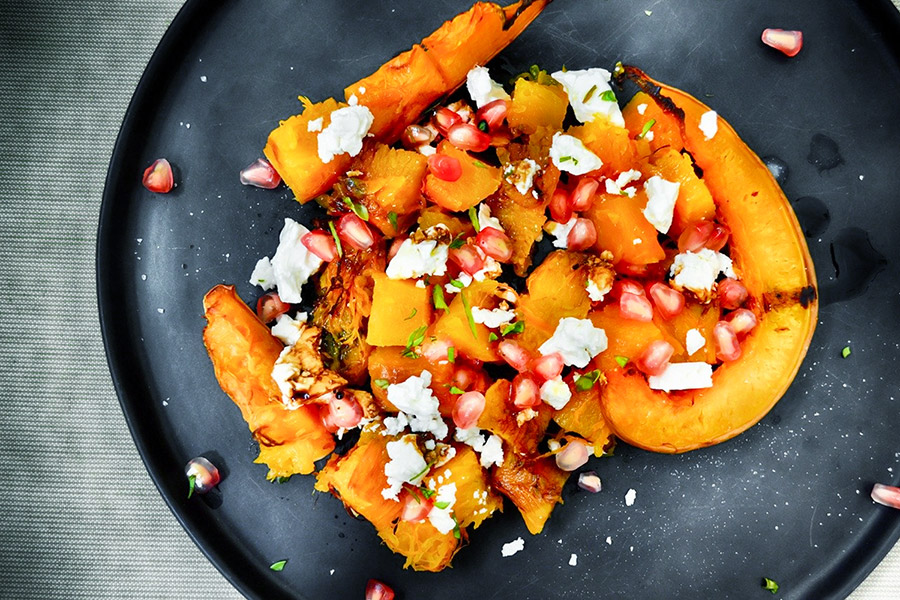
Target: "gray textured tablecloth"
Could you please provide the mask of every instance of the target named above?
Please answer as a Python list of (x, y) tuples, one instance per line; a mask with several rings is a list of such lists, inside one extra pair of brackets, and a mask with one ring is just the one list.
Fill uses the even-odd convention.
[[(130, 436), (113, 391), (102, 347), (95, 298), (94, 255), (96, 225), (107, 164), (126, 106), (153, 49), (181, 4), (179, 0), (73, 1), (0, 1), (0, 598), (234, 598), (241, 597), (197, 549), (169, 511), (147, 475)], [(900, 548), (896, 548), (851, 598), (855, 600), (895, 599), (900, 578)]]

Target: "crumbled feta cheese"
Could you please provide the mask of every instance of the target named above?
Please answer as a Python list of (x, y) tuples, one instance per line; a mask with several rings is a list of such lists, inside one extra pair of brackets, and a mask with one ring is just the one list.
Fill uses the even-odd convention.
[(560, 320), (552, 336), (539, 347), (539, 352), (544, 356), (558, 351), (563, 357), (565, 364), (582, 368), (586, 366), (591, 359), (606, 349), (609, 343), (604, 329), (596, 328), (589, 319), (580, 319), (572, 317), (566, 317)]
[(567, 248), (569, 234), (576, 224), (576, 218), (574, 216), (564, 224), (553, 221), (548, 221), (544, 226), (544, 230), (556, 238), (552, 243), (554, 247), (563, 249)]
[(473, 280), (478, 281), (483, 281), (486, 279), (495, 279), (502, 274), (502, 265), (493, 258), (486, 255), (480, 250), (482, 249), (475, 247), (484, 260), (484, 267), (472, 275)]
[(516, 163), (515, 167), (510, 166), (510, 169), (504, 173), (506, 180), (515, 187), (520, 194), (526, 195), (533, 185), (533, 181), (536, 174), (541, 170), (535, 161), (529, 158), (525, 158)]
[(476, 66), (467, 73), (466, 84), (467, 89), (470, 96), (478, 108), (498, 99), (510, 100), (509, 94), (505, 92), (502, 85), (492, 80), (489, 73), (488, 69), (482, 66)]
[(646, 103), (642, 103), (637, 106), (637, 111), (640, 115), (644, 115), (648, 106)]
[(486, 469), (493, 465), (499, 466), (503, 464), (504, 457), (502, 449), (502, 440), (496, 435), (491, 435), (485, 439), (477, 427), (466, 429), (457, 428), (454, 435), (454, 439), (459, 442), (469, 445), (479, 456), (481, 466)]
[(518, 537), (518, 538), (508, 543), (503, 544), (501, 551), (501, 557), (509, 557), (514, 555), (524, 549), (524, 540), (522, 537)]
[(481, 230), (488, 228), (494, 228), (501, 232), (505, 232), (499, 220), (491, 215), (490, 207), (484, 203), (478, 205), (478, 212), (477, 212), (479, 228)]
[(571, 566), (577, 566), (577, 554), (573, 553), (572, 553), (569, 560), (568, 564)]
[(644, 134), (643, 138), (647, 141), (653, 141), (655, 137), (655, 132), (651, 129)]
[(407, 428), (409, 424), (406, 414), (400, 412), (396, 417), (390, 416), (383, 419), (384, 428), (382, 431), (382, 435), (394, 436), (399, 434)]
[(641, 172), (633, 169), (621, 173), (614, 179), (606, 178), (604, 181), (606, 193), (613, 195), (625, 195), (633, 198), (636, 192), (633, 187), (626, 187), (628, 184), (639, 180), (642, 176)]
[(271, 328), (272, 335), (279, 339), (287, 346), (293, 346), (299, 339), (302, 331), (308, 319), (308, 315), (304, 312), (299, 312), (294, 319), (287, 314), (279, 315), (276, 320), (276, 324)]
[[(452, 531), (456, 526), (456, 522), (452, 514), (452, 509), (455, 503), (457, 488), (455, 483), (449, 483), (438, 488), (436, 496), (434, 498), (435, 506), (428, 512), (428, 520), (440, 533), (446, 534)], [(438, 509), (438, 504), (444, 507)]]
[(636, 490), (630, 488), (626, 493), (625, 498), (625, 502), (626, 506), (631, 506), (634, 504), (636, 497)]
[(611, 287), (607, 287), (602, 289), (592, 280), (588, 279), (586, 283), (586, 290), (591, 301), (594, 302), (600, 302), (604, 299), (605, 295), (611, 291)]
[(708, 388), (712, 386), (712, 367), (706, 362), (684, 362), (682, 363), (670, 363), (660, 375), (648, 377), (648, 382), (650, 389), (666, 391)]
[(292, 401), (293, 393), (293, 385), (292, 381), (297, 372), (294, 365), (282, 359), (291, 351), (292, 346), (286, 346), (281, 352), (272, 369), (271, 376), (281, 393), (281, 398), (286, 408), (293, 410), (300, 407)]
[(613, 124), (623, 128), (625, 124), (621, 111), (616, 100), (604, 99), (604, 92), (612, 92), (609, 82), (612, 74), (603, 68), (592, 68), (587, 70), (561, 71), (556, 72), (550, 75), (564, 87), (576, 118), (581, 123), (592, 122), (597, 115), (601, 115), (609, 120)]
[(253, 285), (257, 285), (265, 291), (275, 287), (275, 280), (274, 271), (270, 260), (267, 256), (258, 260), (251, 274), (249, 282)]
[(692, 355), (702, 348), (706, 345), (706, 339), (698, 329), (694, 328), (689, 330), (686, 334), (685, 345), (688, 355)]
[[(464, 288), (469, 286), (473, 281), (473, 277), (462, 271), (461, 271), (457, 277), (457, 281), (463, 284)], [(457, 287), (450, 283), (446, 283), (444, 288), (447, 293), (454, 294), (459, 292), (460, 288)]]
[(359, 102), (358, 98), (355, 94), (351, 94), (351, 95), (347, 100), (348, 105), (353, 106), (357, 106)]
[(371, 112), (367, 107), (358, 105), (340, 108), (332, 112), (330, 116), (330, 124), (317, 135), (318, 155), (321, 161), (326, 164), (331, 162), (336, 155), (345, 154), (356, 157), (362, 149), (362, 141), (373, 124), (374, 118)]
[(516, 316), (516, 312), (511, 310), (495, 309), (491, 310), (478, 307), (472, 307), (471, 311), (473, 319), (476, 323), (482, 324), (491, 329), (499, 329), (502, 325), (509, 324)]
[(563, 381), (561, 375), (544, 382), (540, 388), (540, 392), (541, 400), (552, 407), (557, 410), (564, 408), (571, 398), (572, 394), (567, 382)]
[(323, 263), (321, 259), (309, 251), (300, 239), (309, 232), (307, 228), (289, 218), (285, 218), (283, 228), (279, 236), (279, 244), (274, 256), (271, 261), (275, 283), (281, 300), (286, 303), (300, 303), (302, 299), (301, 291), (303, 286), (313, 274), (319, 270)]
[(576, 175), (581, 175), (600, 168), (603, 164), (602, 160), (586, 147), (581, 140), (573, 136), (557, 132), (553, 137), (549, 154), (554, 165), (561, 170)]
[(398, 495), (404, 483), (418, 484), (427, 472), (428, 466), (415, 441), (417, 437), (408, 434), (399, 440), (388, 442), (386, 448), (390, 461), (384, 465), (384, 472), (388, 482), (388, 487), (381, 492), (383, 498), (399, 501)]
[(707, 141), (715, 137), (718, 129), (718, 120), (716, 111), (711, 110), (704, 113), (701, 117), (699, 123), (699, 128)]
[(671, 282), (674, 288), (680, 291), (686, 289), (692, 291), (703, 301), (709, 300), (711, 292), (716, 280), (720, 273), (728, 277), (735, 277), (731, 259), (724, 254), (704, 248), (695, 253), (688, 251), (675, 256), (670, 272)]
[(439, 412), (439, 402), (429, 387), (433, 378), (429, 371), (425, 370), (418, 376), (412, 376), (400, 384), (389, 384), (387, 390), (387, 400), (400, 411), (406, 414), (409, 424), (410, 430), (414, 432), (430, 432), (438, 439), (444, 438), (448, 434), (448, 429)]
[(385, 271), (388, 278), (393, 279), (411, 279), (431, 275), (440, 276), (446, 274), (449, 246), (445, 244), (439, 243), (435, 240), (427, 240), (417, 243), (408, 238), (402, 242), (396, 254), (391, 260)]
[(308, 122), (307, 127), (308, 132), (321, 132), (323, 128), (323, 117), (318, 117), (320, 118), (313, 119)]
[(612, 540), (611, 536), (607, 536), (606, 540), (605, 540), (608, 545), (612, 545)]
[(644, 182), (644, 187), (648, 200), (646, 205), (642, 212), (646, 219), (661, 233), (666, 234), (671, 226), (676, 202), (679, 192), (680, 184), (676, 182), (671, 182), (655, 175)]

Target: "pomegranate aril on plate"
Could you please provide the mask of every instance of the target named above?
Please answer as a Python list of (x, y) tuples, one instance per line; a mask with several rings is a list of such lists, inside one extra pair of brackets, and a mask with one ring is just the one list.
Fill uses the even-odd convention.
[(796, 30), (786, 30), (775, 28), (768, 28), (763, 31), (761, 36), (762, 42), (768, 46), (778, 50), (789, 57), (796, 56), (802, 48), (803, 42), (803, 38), (802, 31)]
[(143, 173), (142, 183), (147, 190), (156, 193), (168, 193), (174, 186), (173, 170), (169, 162), (165, 158), (161, 158), (154, 161)]
[(456, 147), (462, 150), (477, 152), (482, 152), (486, 150), (490, 147), (492, 139), (490, 135), (482, 131), (476, 126), (470, 123), (458, 123), (449, 128), (446, 134), (447, 140)]
[(717, 291), (720, 307), (727, 310), (732, 310), (740, 308), (748, 298), (749, 294), (745, 286), (737, 280), (732, 278), (726, 278), (717, 284)]
[(662, 317), (667, 320), (674, 318), (683, 311), (685, 304), (685, 299), (682, 293), (661, 282), (656, 282), (649, 289), (649, 294), (657, 310)]
[(567, 249), (574, 251), (579, 251), (593, 247), (597, 240), (597, 233), (595, 225), (591, 220), (583, 218), (577, 218), (567, 237)]
[(273, 291), (265, 294), (258, 299), (256, 309), (257, 315), (263, 323), (268, 323), (274, 320), (281, 315), (286, 313), (290, 310), (291, 305), (282, 301), (277, 293)]
[(541, 402), (540, 391), (540, 387), (531, 374), (520, 373), (512, 380), (512, 391), (513, 403), (515, 407), (521, 410), (538, 406)]
[(476, 126), (484, 122), (488, 131), (493, 131), (501, 126), (507, 116), (509, 106), (507, 100), (499, 99), (491, 102), (485, 105), (477, 111), (474, 119)]
[(418, 125), (409, 125), (404, 131), (401, 139), (404, 147), (412, 149), (422, 145), (431, 143), (435, 137), (435, 131), (431, 128)]
[(367, 584), (365, 594), (365, 600), (394, 600), (395, 594), (392, 588), (380, 581), (375, 579), (370, 579)]
[(527, 370), (531, 357), (528, 351), (521, 346), (516, 342), (509, 340), (502, 340), (499, 344), (497, 349), (498, 353), (508, 364), (519, 372), (523, 372)]
[(737, 335), (742, 336), (750, 332), (757, 325), (758, 320), (755, 314), (751, 310), (744, 308), (740, 308), (727, 315), (726, 319), (731, 325)]
[(361, 421), (364, 415), (363, 410), (359, 403), (354, 398), (350, 397), (344, 392), (339, 391), (334, 393), (328, 403), (328, 408), (331, 415), (331, 421), (340, 428), (349, 429), (356, 427)]
[(653, 315), (653, 309), (651, 303), (645, 296), (641, 296), (628, 292), (623, 292), (619, 299), (619, 310), (622, 317), (628, 319), (645, 322), (652, 321)]
[(713, 329), (713, 336), (717, 351), (716, 355), (721, 360), (725, 362), (730, 362), (738, 359), (741, 355), (741, 347), (735, 330), (731, 323), (724, 321), (718, 321)]
[(883, 484), (875, 483), (871, 493), (872, 500), (885, 506), (900, 509), (900, 488)]
[(301, 237), (301, 243), (313, 254), (324, 261), (330, 262), (338, 258), (338, 253), (336, 244), (333, 237), (330, 233), (320, 229), (316, 229), (309, 232)]
[(371, 230), (366, 223), (355, 214), (351, 213), (347, 213), (342, 216), (338, 222), (336, 230), (341, 241), (358, 250), (365, 250), (372, 246), (375, 242), (375, 237)]
[(565, 365), (563, 356), (559, 352), (555, 352), (537, 358), (533, 360), (528, 370), (542, 380), (545, 381), (555, 378), (561, 374)]
[(556, 464), (561, 470), (569, 472), (576, 470), (588, 462), (589, 454), (587, 445), (579, 440), (570, 440), (555, 456)]
[(623, 293), (630, 293), (639, 296), (645, 296), (646, 294), (643, 286), (633, 280), (627, 279), (620, 279), (614, 283), (610, 295), (613, 298), (620, 298)]
[(602, 489), (602, 483), (600, 478), (595, 471), (590, 471), (579, 474), (578, 486), (586, 491), (593, 493), (599, 493)]
[(599, 181), (589, 177), (582, 177), (573, 190), (569, 201), (573, 211), (580, 212), (584, 211), (590, 208), (593, 203), (594, 198), (599, 188)]
[(570, 220), (573, 214), (573, 210), (569, 201), (569, 195), (565, 189), (561, 187), (557, 187), (552, 196), (548, 206), (552, 220), (559, 223), (565, 224)]
[(412, 522), (423, 522), (427, 517), (433, 506), (432, 500), (426, 498), (420, 493), (412, 493), (404, 489), (400, 497), (400, 501), (403, 506), (400, 517), (401, 521)]
[(696, 252), (704, 248), (707, 248), (714, 251), (719, 251), (726, 245), (730, 235), (730, 230), (721, 224), (706, 220), (701, 220), (687, 227), (678, 238), (678, 248), (680, 252)]
[(512, 257), (513, 252), (511, 239), (503, 232), (491, 227), (485, 227), (476, 235), (476, 243), (481, 250), (488, 256), (500, 262), (508, 262)]
[(674, 346), (663, 340), (655, 340), (649, 344), (641, 354), (633, 361), (639, 370), (648, 375), (659, 375), (665, 370), (669, 363), (671, 357), (674, 353)]
[(427, 158), (427, 162), (430, 173), (439, 179), (450, 182), (456, 181), (462, 176), (462, 168), (458, 159), (444, 154), (436, 153)]
[(468, 429), (476, 426), (479, 418), (483, 412), (485, 407), (485, 397), (481, 392), (475, 391), (469, 391), (459, 396), (457, 399), (453, 409), (452, 416), (454, 423), (458, 428), (464, 429)]
[(485, 267), (485, 259), (478, 251), (474, 245), (466, 244), (458, 248), (450, 249), (448, 254), (450, 259), (459, 266), (461, 270), (471, 276)]
[(240, 182), (244, 185), (248, 185), (266, 189), (275, 189), (281, 184), (281, 177), (272, 166), (269, 162), (264, 159), (258, 159), (240, 171)]
[(199, 456), (189, 460), (185, 467), (185, 473), (189, 480), (189, 490), (188, 497), (190, 498), (193, 493), (198, 493), (203, 494), (208, 492), (220, 482), (220, 475), (219, 471), (209, 460), (202, 456)]
[(459, 114), (449, 108), (441, 107), (436, 110), (434, 116), (434, 124), (440, 133), (446, 136), (447, 133), (452, 126), (463, 123), (463, 120)]

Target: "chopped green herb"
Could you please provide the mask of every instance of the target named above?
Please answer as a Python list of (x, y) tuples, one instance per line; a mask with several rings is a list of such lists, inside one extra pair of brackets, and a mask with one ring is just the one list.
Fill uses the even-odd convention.
[(596, 91), (597, 89), (597, 85), (593, 85), (588, 91), (585, 95), (582, 101), (583, 103), (587, 103)]
[(484, 120), (480, 120), (477, 126), (479, 130), (483, 132), (487, 132), (489, 128), (488, 123)]
[(569, 156), (563, 156), (559, 158), (559, 162), (563, 162), (572, 161), (574, 160), (573, 157)]
[(337, 234), (333, 221), (329, 221), (328, 224), (330, 231), (335, 242), (338, 256), (341, 257), (343, 256), (342, 245), (340, 239)]
[(469, 302), (466, 296), (464, 291), (461, 291), (460, 294), (463, 305), (469, 326), (474, 338), (475, 337), (477, 340), (477, 333), (476, 326)]
[(448, 361), (451, 363), (455, 363), (456, 352), (454, 347), (450, 347), (447, 349), (447, 353)]
[(761, 584), (763, 588), (770, 591), (774, 594), (778, 592), (779, 586), (774, 580), (767, 578), (763, 578)]
[(398, 230), (398, 214), (392, 211), (388, 213), (388, 219), (394, 230)]
[(417, 313), (417, 309), (413, 308), (410, 314), (403, 320), (409, 320), (413, 318)]
[(443, 310), (449, 312), (449, 308), (445, 300), (443, 288), (439, 285), (435, 285), (433, 289), (433, 302), (435, 309)]
[(474, 227), (476, 232), (480, 231), (480, 227), (478, 217), (477, 209), (473, 206), (468, 209), (469, 218), (471, 222)]
[(410, 495), (414, 496), (413, 497), (417, 502), (421, 504), (424, 500), (421, 496), (419, 492), (418, 488), (409, 488)]
[(492, 342), (497, 341), (499, 338), (496, 333), (492, 332), (489, 335), (489, 341)]
[(846, 358), (850, 356), (851, 354), (851, 350), (850, 346), (847, 346), (843, 348), (841, 352), (842, 358)]
[(415, 358), (417, 355), (414, 348), (422, 344), (425, 338), (426, 325), (422, 325), (411, 333), (408, 338), (407, 344), (405, 348), (401, 353), (402, 356), (410, 358)]
[(421, 488), (422, 493), (425, 498), (429, 499), (435, 495), (437, 493), (433, 490), (425, 488)]
[(292, 476), (288, 475), (290, 476), (279, 476), (272, 479), (272, 483), (276, 483), (281, 484), (288, 482), (291, 478)]
[(518, 321), (511, 324), (504, 325), (501, 329), (501, 335), (506, 336), (519, 334), (523, 332), (525, 328), (525, 321)]
[(287, 560), (280, 560), (270, 565), (269, 568), (273, 571), (279, 572), (283, 570), (286, 564)]
[(487, 165), (480, 161), (476, 160), (474, 162), (473, 160), (473, 165), (478, 168), (484, 169), (488, 169)]
[(463, 235), (464, 234), (460, 234), (460, 235), (453, 239), (449, 245), (449, 249), (457, 249), (463, 246), (465, 242)]
[(617, 355), (616, 357), (615, 355), (615, 360), (619, 366), (624, 368), (629, 361), (627, 357), (619, 355)]
[(453, 531), (454, 537), (459, 540), (461, 536), (460, 525), (454, 514), (453, 518), (454, 522), (454, 527)]
[(540, 69), (538, 65), (534, 63), (529, 69), (529, 74), (535, 79), (537, 79), (540, 73)]
[(586, 391), (592, 389), (602, 374), (599, 370), (594, 370), (587, 373), (585, 373), (577, 377), (575, 381), (575, 386), (578, 391)]
[(189, 478), (189, 492), (187, 498), (190, 499), (196, 487), (196, 475), (190, 475)]
[(450, 393), (454, 395), (461, 395), (465, 393), (465, 391), (456, 386), (451, 386), (450, 389)]
[(367, 207), (361, 203), (356, 203), (350, 197), (345, 197), (343, 200), (357, 216), (361, 219), (365, 221), (369, 221), (369, 215)]
[(463, 289), (466, 287), (464, 283), (463, 284), (460, 280), (454, 279), (449, 282), (452, 286), (457, 288), (459, 289)]
[(616, 98), (615, 93), (611, 90), (607, 90), (602, 93), (600, 97), (602, 101), (612, 102), (616, 102)]
[(446, 509), (450, 506), (450, 502), (446, 501), (442, 501), (440, 502), (436, 502), (435, 501), (434, 506), (440, 510)]
[(430, 462), (426, 464), (424, 469), (412, 477), (409, 481), (415, 481), (423, 477), (428, 473), (432, 466), (433, 466), (434, 462)]
[(375, 381), (374, 379), (374, 384), (380, 388), (385, 389), (389, 388), (390, 382), (386, 379), (376, 379)]
[(656, 123), (656, 119), (651, 119), (645, 123), (640, 134), (636, 137), (639, 139), (643, 139), (650, 130)]

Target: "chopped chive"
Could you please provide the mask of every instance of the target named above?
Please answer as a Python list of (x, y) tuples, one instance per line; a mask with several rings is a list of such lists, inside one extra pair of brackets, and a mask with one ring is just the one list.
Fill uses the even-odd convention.
[(454, 515), (453, 518), (455, 525), (453, 531), (454, 536), (457, 540), (461, 538), (461, 534), (459, 522)]
[(427, 488), (422, 488), (422, 492), (423, 496), (427, 499), (429, 499), (434, 496), (436, 492)]
[(412, 477), (409, 481), (414, 481), (421, 478), (425, 476), (431, 468), (435, 462), (430, 462), (426, 464), (424, 469)]
[(656, 119), (651, 119), (646, 123), (645, 123), (640, 134), (638, 135), (638, 139), (643, 139), (650, 130), (656, 123)]
[(460, 388), (456, 386), (451, 386), (450, 389), (450, 393), (454, 395), (461, 395), (465, 393), (465, 391)]
[(375, 381), (374, 379), (374, 384), (380, 388), (385, 389), (389, 387), (390, 383), (387, 379), (376, 379)]
[(468, 209), (469, 218), (471, 222), (474, 227), (476, 232), (480, 231), (478, 216), (476, 208), (473, 206)]
[(418, 488), (409, 488), (410, 495), (412, 495), (414, 499), (415, 499), (417, 503), (421, 504), (424, 500), (420, 495)]
[(593, 85), (588, 91), (585, 95), (582, 101), (582, 103), (587, 103), (596, 91), (597, 89), (597, 85)]
[(487, 132), (489, 128), (487, 122), (484, 120), (480, 120), (477, 126), (479, 130), (483, 132)]
[(474, 159), (473, 164), (475, 167), (485, 169), (489, 167), (482, 162)]
[(328, 224), (330, 231), (335, 242), (338, 256), (341, 257), (343, 256), (342, 245), (340, 239), (337, 234), (333, 221), (329, 221)]
[(523, 332), (525, 328), (525, 321), (518, 321), (511, 324), (504, 325), (501, 329), (501, 335), (505, 336), (519, 334)]
[(290, 476), (281, 476), (275, 477), (272, 481), (272, 483), (282, 484), (288, 482), (291, 478), (292, 476), (288, 475)]
[(774, 594), (778, 592), (779, 586), (774, 580), (767, 578), (763, 578), (761, 585), (765, 589), (770, 591)]
[(842, 358), (846, 358), (850, 356), (851, 354), (851, 350), (850, 346), (847, 346), (843, 348), (841, 352)]
[(394, 230), (398, 230), (398, 214), (392, 211), (388, 213), (388, 219)]
[(361, 219), (365, 221), (369, 221), (369, 215), (367, 207), (361, 203), (351, 203), (351, 208), (354, 213)]
[(286, 564), (287, 560), (281, 560), (273, 563), (269, 566), (270, 570), (274, 571), (279, 572), (283, 570)]
[(615, 360), (619, 366), (624, 368), (629, 361), (627, 357), (619, 355), (617, 355), (616, 357), (615, 355)]
[(413, 308), (412, 311), (404, 320), (409, 320), (413, 318), (417, 313), (417, 309)]
[(462, 234), (453, 239), (449, 245), (449, 249), (457, 249), (463, 246), (465, 241)]
[(600, 97), (602, 101), (613, 102), (617, 101), (615, 94), (612, 90), (607, 90), (602, 93)]
[(189, 478), (189, 492), (187, 498), (190, 499), (196, 487), (196, 475), (190, 475)]
[(474, 337), (477, 339), (477, 333), (476, 326), (469, 302), (466, 296), (464, 291), (461, 291), (460, 294), (465, 312), (470, 329)]
[(563, 156), (559, 158), (559, 162), (565, 162), (574, 160), (573, 157), (569, 156)]
[(457, 279), (454, 279), (450, 281), (451, 285), (459, 289), (464, 289), (466, 286), (461, 281)]
[(423, 325), (411, 332), (408, 338), (407, 344), (405, 348), (401, 353), (402, 356), (411, 358), (415, 358), (417, 355), (415, 352), (414, 348), (422, 344), (425, 338), (426, 325)]
[(496, 333), (492, 332), (489, 335), (489, 341), (492, 342), (497, 341), (499, 338)]
[(454, 347), (449, 347), (447, 351), (447, 355), (449, 363), (455, 363), (456, 352)]
[(578, 391), (586, 391), (592, 389), (601, 376), (601, 372), (598, 370), (594, 370), (590, 372), (582, 374), (575, 379), (575, 386)]
[(446, 509), (450, 506), (450, 502), (446, 501), (440, 501), (442, 502), (438, 502), (434, 503), (434, 506), (440, 510)]
[(433, 302), (435, 309), (443, 310), (449, 312), (449, 308), (446, 302), (444, 295), (443, 288), (439, 285), (435, 285), (433, 289)]

